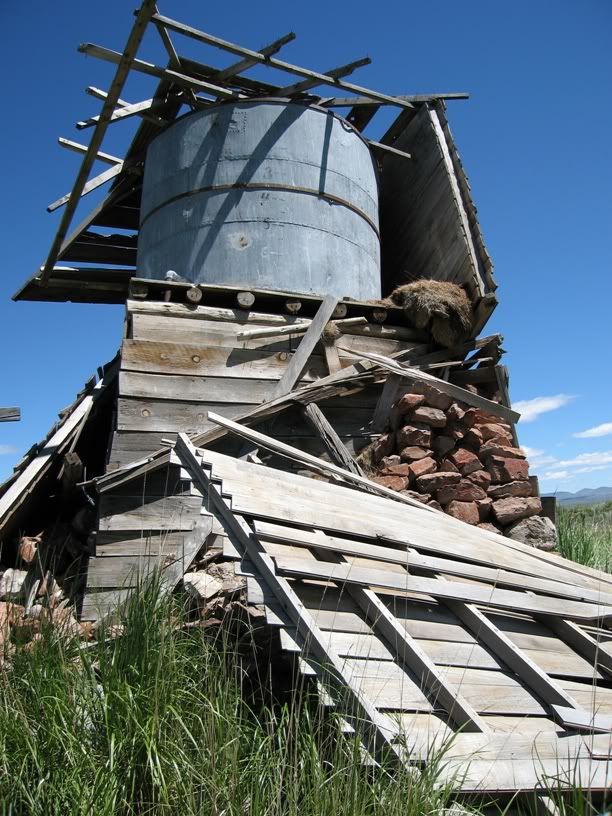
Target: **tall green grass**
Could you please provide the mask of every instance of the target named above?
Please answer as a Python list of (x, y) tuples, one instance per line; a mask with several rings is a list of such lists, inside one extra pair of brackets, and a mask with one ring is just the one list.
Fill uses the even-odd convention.
[(557, 522), (558, 546), (561, 555), (584, 565), (606, 571), (612, 572), (612, 502), (607, 502), (603, 504), (583, 506), (559, 507)]
[(368, 772), (359, 761), (359, 741), (343, 735), (334, 720), (322, 715), (305, 688), (295, 693), (285, 705), (264, 705), (267, 689), (247, 687), (242, 656), (197, 627), (185, 628), (186, 612), (176, 600), (162, 598), (155, 581), (134, 594), (123, 611), (123, 635), (86, 651), (77, 642), (48, 627), (34, 648), (20, 648), (0, 674), (0, 813), (45, 816), (135, 814), (314, 816), (345, 814), (353, 816), (439, 813), (450, 797), (449, 787), (436, 787), (434, 771), (416, 778), (406, 770), (382, 767)]

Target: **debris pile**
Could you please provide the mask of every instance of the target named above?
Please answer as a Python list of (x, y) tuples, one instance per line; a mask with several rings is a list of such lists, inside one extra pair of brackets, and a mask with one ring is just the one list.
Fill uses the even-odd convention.
[(370, 464), (375, 482), (441, 510), (469, 524), (509, 536), (547, 551), (555, 547), (555, 528), (550, 520), (541, 516), (542, 508), (535, 480), (530, 480), (528, 463), (524, 451), (516, 445), (512, 428), (507, 422), (483, 410), (454, 400), (430, 383), (415, 383), (410, 393), (403, 394), (392, 407), (389, 429), (359, 458), (365, 464)]

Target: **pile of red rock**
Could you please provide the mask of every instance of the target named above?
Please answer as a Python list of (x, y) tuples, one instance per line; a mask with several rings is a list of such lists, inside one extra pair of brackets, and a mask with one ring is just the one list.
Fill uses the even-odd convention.
[(544, 549), (552, 549), (555, 545), (555, 529), (551, 521), (541, 515), (542, 509), (537, 490), (529, 479), (528, 464), (523, 451), (514, 445), (511, 427), (505, 422), (483, 410), (453, 401), (450, 397), (428, 383), (418, 383), (394, 405), (390, 419), (390, 429), (374, 443), (371, 453), (376, 475), (372, 477), (374, 481), (439, 509), (465, 522), (491, 531), (498, 532)]

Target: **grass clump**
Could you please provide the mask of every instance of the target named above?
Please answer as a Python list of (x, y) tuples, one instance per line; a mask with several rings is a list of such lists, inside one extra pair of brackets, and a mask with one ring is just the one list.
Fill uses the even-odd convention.
[(101, 645), (89, 649), (49, 625), (34, 646), (18, 647), (0, 671), (0, 814), (44, 816), (138, 814), (309, 816), (348, 814), (359, 816), (392, 816), (440, 812), (451, 794), (448, 787), (437, 788), (431, 772), (415, 779), (408, 771), (382, 767), (369, 772), (360, 764), (358, 740), (342, 735), (334, 720), (323, 716), (304, 689), (283, 705), (262, 704), (269, 697), (264, 688), (247, 690), (242, 657), (199, 627), (185, 628), (186, 612), (176, 600), (162, 597), (155, 581), (134, 593), (122, 611), (122, 635), (114, 638), (100, 636)]
[(584, 565), (612, 573), (612, 501), (603, 504), (567, 507), (559, 507), (557, 515), (557, 528), (559, 552), (563, 556)]

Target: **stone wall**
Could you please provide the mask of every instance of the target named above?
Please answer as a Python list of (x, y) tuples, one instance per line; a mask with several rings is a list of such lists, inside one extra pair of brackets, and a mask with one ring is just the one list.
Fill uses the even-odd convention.
[(541, 503), (534, 485), (529, 478), (529, 467), (523, 450), (514, 446), (512, 429), (506, 422), (482, 410), (459, 403), (429, 384), (419, 383), (397, 401), (392, 410), (388, 431), (375, 442), (369, 452), (374, 481), (439, 509), (467, 523), (512, 537), (545, 549), (552, 549), (555, 545), (555, 526), (542, 515)]

